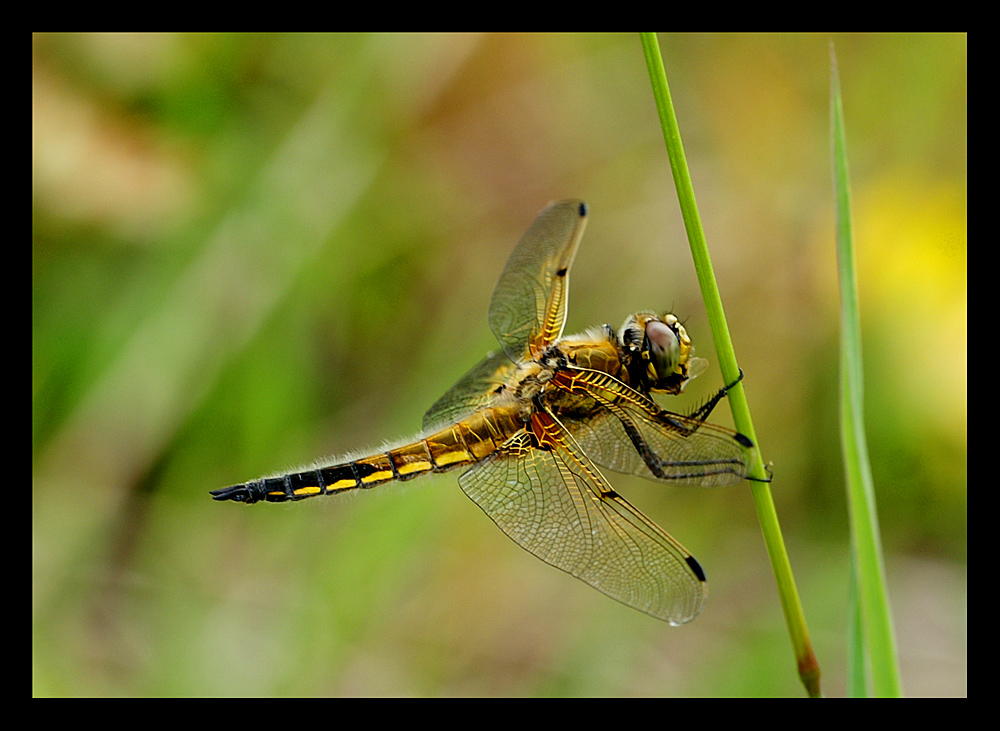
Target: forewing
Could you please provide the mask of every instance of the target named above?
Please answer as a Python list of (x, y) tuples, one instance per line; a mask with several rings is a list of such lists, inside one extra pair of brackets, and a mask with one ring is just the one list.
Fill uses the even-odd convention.
[(551, 204), (540, 213), (511, 255), (493, 293), (489, 310), (489, 325), (510, 359), (517, 363), (526, 356), (535, 356), (546, 346), (558, 339), (565, 323), (568, 291), (568, 275), (584, 229), (587, 213), (586, 205), (578, 200), (567, 200)]
[(532, 435), (523, 430), (507, 441), (500, 449), (462, 475), (459, 480), (461, 487), (511, 539), (540, 559), (576, 577), (618, 601), (675, 625), (690, 621), (699, 613), (706, 595), (705, 575), (696, 560), (675, 540), (615, 492), (567, 432), (549, 414), (543, 414), (549, 449), (533, 448)]

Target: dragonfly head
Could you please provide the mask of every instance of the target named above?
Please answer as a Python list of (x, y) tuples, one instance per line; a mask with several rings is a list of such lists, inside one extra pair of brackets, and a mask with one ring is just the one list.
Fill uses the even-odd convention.
[(708, 364), (705, 359), (693, 357), (694, 349), (684, 327), (673, 314), (658, 315), (654, 313), (641, 312), (628, 317), (619, 336), (624, 347), (632, 356), (629, 369), (631, 377), (649, 390), (674, 394), (680, 393), (688, 382), (706, 369)]

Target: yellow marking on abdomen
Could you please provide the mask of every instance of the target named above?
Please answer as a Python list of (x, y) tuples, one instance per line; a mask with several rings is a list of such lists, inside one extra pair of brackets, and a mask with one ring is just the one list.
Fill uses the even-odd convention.
[(431, 470), (433, 466), (431, 462), (425, 460), (423, 461), (413, 462), (396, 466), (399, 475), (407, 475)]
[(394, 478), (394, 475), (392, 471), (378, 471), (380, 472), (375, 472), (362, 478), (361, 481), (363, 484), (367, 484), (390, 480)]
[(471, 454), (466, 450), (452, 450), (446, 451), (434, 457), (435, 461), (439, 467), (443, 467), (454, 464), (460, 464), (466, 462), (471, 462), (473, 459)]

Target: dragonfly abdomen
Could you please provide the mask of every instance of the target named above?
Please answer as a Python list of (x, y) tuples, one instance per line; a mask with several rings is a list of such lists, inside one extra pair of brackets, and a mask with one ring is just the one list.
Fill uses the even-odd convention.
[(294, 501), (357, 489), (365, 489), (396, 480), (404, 481), (429, 473), (440, 473), (477, 462), (493, 453), (506, 439), (523, 426), (516, 419), (512, 410), (489, 408), (473, 414), (465, 419), (410, 443), (359, 459), (275, 477), (264, 478), (239, 485), (212, 491), (213, 499), (248, 503)]

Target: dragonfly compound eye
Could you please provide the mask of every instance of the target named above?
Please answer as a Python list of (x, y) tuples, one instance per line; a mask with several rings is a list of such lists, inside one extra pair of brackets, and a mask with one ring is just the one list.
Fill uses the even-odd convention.
[(656, 371), (653, 375), (654, 381), (668, 377), (677, 369), (681, 359), (681, 344), (676, 332), (666, 324), (657, 320), (652, 320), (647, 323), (645, 331), (647, 347), (650, 359), (650, 366)]

